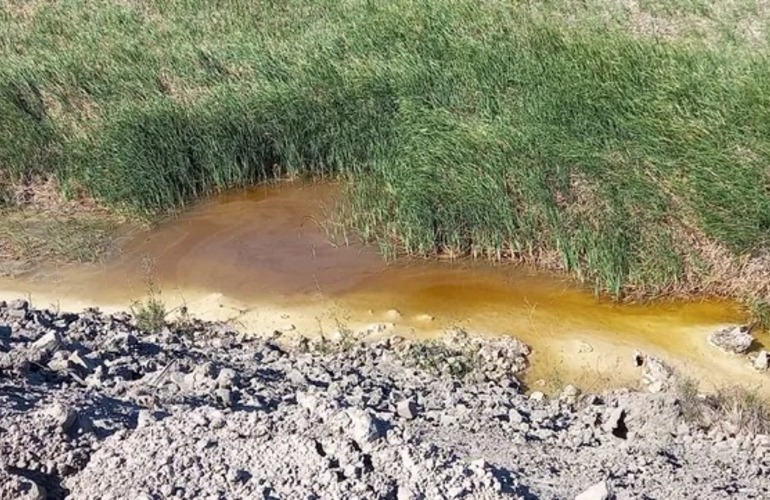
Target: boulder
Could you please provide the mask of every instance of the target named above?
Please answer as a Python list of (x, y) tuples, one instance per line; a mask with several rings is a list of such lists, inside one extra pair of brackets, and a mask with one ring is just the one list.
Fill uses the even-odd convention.
[(747, 351), (753, 342), (754, 338), (749, 331), (748, 327), (744, 326), (737, 326), (720, 329), (714, 332), (709, 336), (709, 343), (714, 346), (728, 353), (735, 354), (741, 354)]
[(602, 480), (594, 484), (575, 497), (575, 500), (610, 500), (613, 496), (611, 486), (606, 481)]

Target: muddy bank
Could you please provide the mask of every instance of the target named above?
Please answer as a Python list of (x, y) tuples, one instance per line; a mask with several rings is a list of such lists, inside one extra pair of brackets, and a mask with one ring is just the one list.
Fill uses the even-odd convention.
[[(530, 348), (516, 339), (489, 340), (455, 331), (434, 342), (412, 342), (393, 336), (376, 341), (344, 332), (327, 342), (309, 339), (300, 332), (263, 338), (237, 333), (226, 325), (189, 320), (153, 334), (138, 331), (130, 314), (103, 314), (93, 310), (77, 314), (35, 310), (18, 302), (0, 307), (0, 448), (2, 452), (3, 498), (351, 498), (572, 498), (589, 489), (588, 498), (761, 498), (770, 494), (770, 437), (726, 417), (712, 420), (704, 428), (683, 419), (684, 401), (665, 383), (657, 394), (623, 390), (591, 395), (565, 385), (557, 398), (523, 394), (519, 378), (528, 365)], [(648, 367), (637, 375), (657, 373)]]
[[(379, 323), (390, 333), (412, 338), (434, 338), (448, 328), (461, 327), (489, 336), (513, 335), (532, 345), (530, 383), (564, 378), (586, 389), (617, 387), (634, 380), (635, 374), (627, 362), (637, 348), (666, 358), (678, 368), (713, 388), (737, 382), (762, 392), (766, 384), (743, 358), (726, 356), (709, 346), (707, 336), (716, 329), (745, 322), (744, 312), (737, 304), (715, 301), (657, 303), (650, 305), (620, 305), (599, 299), (562, 277), (525, 268), (468, 262), (384, 261), (374, 248), (355, 243), (332, 245), (321, 225), (334, 204), (335, 186), (290, 184), (229, 193), (191, 207), (188, 211), (149, 230), (136, 233), (122, 241), (119, 255), (99, 265), (78, 265), (43, 268), (15, 280), (0, 280), (0, 295), (29, 298), (37, 305), (75, 310), (94, 305), (117, 312), (146, 295), (148, 278), (163, 291), (162, 298), (169, 310), (187, 307), (202, 318), (226, 322), (246, 332), (295, 331), (330, 333), (344, 328), (359, 332)], [(770, 345), (767, 335), (759, 334), (753, 351)], [(556, 390), (558, 384), (542, 384), (541, 390)], [(152, 262), (150, 273), (146, 272), (146, 262)]]

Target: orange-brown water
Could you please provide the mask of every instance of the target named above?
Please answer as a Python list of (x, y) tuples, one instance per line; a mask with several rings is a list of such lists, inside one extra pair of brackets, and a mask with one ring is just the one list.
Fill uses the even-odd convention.
[[(161, 223), (152, 229), (130, 235), (121, 245), (121, 254), (101, 265), (78, 265), (42, 270), (21, 279), (0, 281), (4, 293), (26, 293), (38, 302), (54, 302), (65, 308), (96, 304), (108, 309), (124, 308), (146, 292), (144, 262), (153, 261), (152, 279), (163, 291), (163, 298), (171, 308), (186, 303), (193, 314), (213, 319), (228, 319), (256, 332), (293, 329), (310, 334), (345, 326), (354, 329), (375, 322), (394, 323), (392, 331), (406, 335), (431, 336), (453, 325), (486, 335), (513, 334), (531, 344), (535, 351), (530, 382), (547, 378), (552, 386), (571, 382), (586, 386), (602, 386), (626, 383), (638, 376), (630, 360), (635, 349), (656, 354), (711, 386), (737, 382), (758, 388), (767, 377), (754, 372), (743, 358), (727, 357), (707, 345), (706, 337), (713, 329), (745, 320), (737, 304), (715, 301), (645, 305), (620, 305), (598, 299), (565, 278), (525, 268), (473, 262), (384, 261), (375, 248), (354, 244), (347, 246), (332, 246), (319, 224), (334, 201), (334, 186), (289, 184), (226, 194), (196, 205), (178, 217)], [(759, 343), (769, 343), (766, 336)]]

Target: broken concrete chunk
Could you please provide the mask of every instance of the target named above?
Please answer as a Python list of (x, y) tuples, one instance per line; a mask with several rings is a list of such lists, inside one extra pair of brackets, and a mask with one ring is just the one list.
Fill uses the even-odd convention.
[(735, 354), (741, 354), (748, 350), (754, 340), (754, 338), (749, 331), (748, 327), (744, 326), (737, 326), (724, 328), (712, 333), (709, 337), (709, 343), (718, 348), (728, 353)]
[(49, 331), (40, 338), (33, 343), (32, 347), (39, 350), (49, 352), (53, 351), (57, 349), (61, 346), (62, 342), (59, 334), (55, 331)]

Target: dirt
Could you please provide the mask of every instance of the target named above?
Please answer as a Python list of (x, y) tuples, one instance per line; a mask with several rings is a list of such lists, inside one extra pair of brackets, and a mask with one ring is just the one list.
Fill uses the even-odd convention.
[[(33, 309), (24, 301), (0, 304), (0, 432), (2, 498), (563, 498), (670, 498), (766, 498), (770, 493), (770, 435), (749, 433), (726, 418), (705, 428), (684, 421), (680, 400), (669, 382), (675, 373), (646, 358), (637, 374), (646, 378), (635, 389), (586, 394), (569, 385), (552, 398), (537, 392), (525, 395), (520, 378), (527, 371), (531, 348), (515, 338), (488, 339), (453, 329), (435, 341), (411, 341), (373, 329), (360, 332), (336, 331), (321, 340), (316, 332), (246, 335), (225, 325), (186, 318), (156, 333), (139, 332), (131, 315), (87, 310), (77, 314)], [(650, 377), (665, 381), (650, 393)]]

